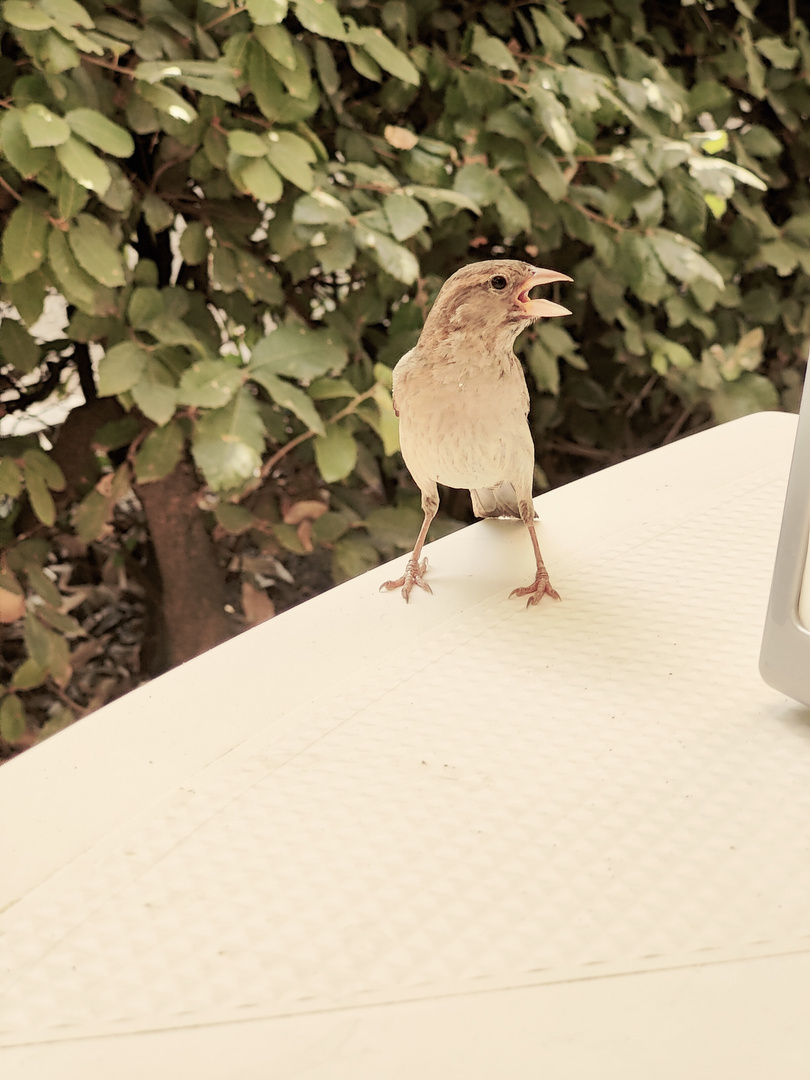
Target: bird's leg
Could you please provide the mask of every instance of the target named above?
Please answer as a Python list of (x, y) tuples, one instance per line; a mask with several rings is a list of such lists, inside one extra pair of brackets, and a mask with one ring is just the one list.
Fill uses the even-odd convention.
[(546, 593), (554, 599), (560, 600), (560, 596), (551, 584), (540, 550), (533, 518), (533, 509), (530, 503), (521, 503), (519, 507), (522, 519), (529, 529), (535, 556), (537, 570), (534, 582), (530, 585), (514, 589), (510, 594), (510, 598), (514, 596), (528, 596), (527, 607), (538, 604)]
[(431, 523), (438, 509), (439, 502), (438, 495), (423, 495), (422, 504), (424, 515), (424, 519), (411, 556), (407, 563), (404, 575), (398, 579), (385, 582), (380, 586), (380, 591), (386, 590), (390, 591), (401, 588), (402, 595), (407, 602), (414, 585), (432, 594), (432, 590), (424, 578), (428, 566), (426, 557), (420, 563), (420, 555)]

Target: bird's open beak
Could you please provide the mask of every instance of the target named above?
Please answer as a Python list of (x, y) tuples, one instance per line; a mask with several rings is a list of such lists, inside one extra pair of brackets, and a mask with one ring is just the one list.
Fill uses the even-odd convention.
[(528, 317), (532, 318), (565, 316), (571, 314), (570, 310), (561, 305), (544, 298), (534, 298), (530, 296), (531, 289), (536, 286), (549, 284), (555, 282), (571, 282), (573, 279), (566, 275), (556, 271), (538, 268), (525, 282), (517, 298), (518, 303), (524, 308)]

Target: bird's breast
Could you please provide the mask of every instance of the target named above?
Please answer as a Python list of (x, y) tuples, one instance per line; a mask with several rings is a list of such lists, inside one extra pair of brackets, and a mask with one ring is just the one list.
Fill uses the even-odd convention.
[(496, 486), (533, 466), (533, 446), (526, 419), (527, 393), (521, 369), (517, 366), (518, 380), (510, 370), (502, 374), (494, 369), (481, 372), (467, 365), (450, 365), (431, 370), (414, 368), (401, 374), (394, 386), (400, 420), (400, 441), (404, 459), (415, 480), (429, 479), (451, 487), (464, 488)]

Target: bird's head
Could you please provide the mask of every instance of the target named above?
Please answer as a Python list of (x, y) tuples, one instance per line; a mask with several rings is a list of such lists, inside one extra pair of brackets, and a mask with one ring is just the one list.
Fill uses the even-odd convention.
[(424, 326), (423, 334), (427, 339), (442, 340), (458, 336), (478, 338), (492, 348), (504, 342), (510, 345), (523, 329), (538, 318), (571, 315), (568, 309), (548, 299), (530, 296), (534, 288), (556, 282), (571, 282), (572, 278), (559, 272), (535, 267), (521, 261), (504, 259), (483, 261), (466, 266), (455, 273), (446, 281), (439, 293)]

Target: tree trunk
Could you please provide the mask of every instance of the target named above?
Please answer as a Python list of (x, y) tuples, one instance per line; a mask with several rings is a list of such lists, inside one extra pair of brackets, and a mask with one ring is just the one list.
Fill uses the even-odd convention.
[(170, 475), (161, 480), (135, 486), (136, 493), (142, 504), (159, 568), (162, 588), (162, 613), (166, 634), (168, 667), (180, 664), (233, 636), (234, 628), (225, 610), (226, 598), (224, 573), (217, 560), (214, 547), (205, 527), (203, 517), (196, 504), (197, 482), (191, 465), (183, 460)]

